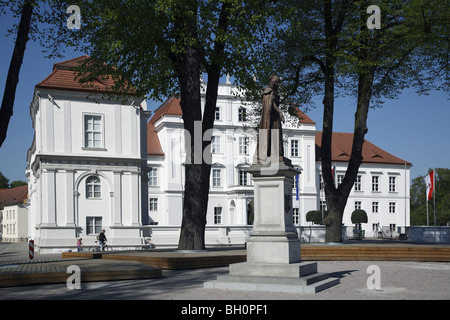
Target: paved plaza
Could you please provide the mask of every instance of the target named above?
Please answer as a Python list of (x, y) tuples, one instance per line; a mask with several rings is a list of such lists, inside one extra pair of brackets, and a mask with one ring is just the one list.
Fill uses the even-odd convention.
[[(228, 267), (216, 267), (182, 270), (162, 270), (162, 278), (93, 282), (81, 283), (81, 289), (69, 289), (65, 283), (0, 288), (0, 296), (2, 300), (30, 299), (35, 300), (43, 299), (48, 300), (90, 300), (95, 299), (107, 300), (111, 299), (120, 300), (210, 300), (354, 300), (450, 300), (450, 263), (446, 262), (349, 261), (318, 261), (318, 272), (323, 272), (340, 279), (339, 284), (316, 294), (297, 294), (256, 292), (204, 289), (202, 283), (215, 280), (217, 276), (228, 274)], [(28, 253), (26, 244), (18, 244), (12, 245), (0, 243), (0, 273), (5, 272), (6, 266), (27, 264)], [(67, 261), (62, 260), (60, 254), (42, 255), (36, 254), (35, 261), (42, 261), (42, 265), (67, 265)], [(379, 288), (368, 288), (368, 282), (372, 283), (371, 279), (373, 266), (378, 267), (380, 284)], [(101, 259), (88, 261), (99, 268), (104, 267), (106, 262)], [(126, 268), (136, 263), (120, 262), (122, 267)], [(84, 259), (70, 261), (71, 264), (84, 263)]]

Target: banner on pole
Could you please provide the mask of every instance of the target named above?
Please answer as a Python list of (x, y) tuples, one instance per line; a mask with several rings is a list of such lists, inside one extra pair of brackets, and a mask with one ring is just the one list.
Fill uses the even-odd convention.
[(431, 171), (431, 172), (426, 175), (425, 180), (426, 184), (427, 200), (431, 200), (433, 195), (434, 185), (434, 170)]

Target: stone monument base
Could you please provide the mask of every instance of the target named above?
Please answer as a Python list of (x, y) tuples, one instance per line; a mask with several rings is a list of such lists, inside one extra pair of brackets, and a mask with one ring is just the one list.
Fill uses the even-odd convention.
[(233, 264), (229, 265), (229, 275), (219, 277), (214, 281), (204, 283), (204, 288), (255, 291), (270, 291), (296, 293), (315, 293), (340, 283), (338, 278), (329, 278), (327, 274), (317, 273), (317, 262), (301, 262), (301, 244), (296, 229), (293, 224), (292, 209), (292, 193), (294, 177), (302, 172), (297, 168), (293, 168), (289, 159), (283, 157), (274, 159), (267, 165), (257, 163), (245, 170), (253, 175), (254, 187), (254, 201), (255, 205), (253, 229), (247, 243), (247, 262)]
[(222, 276), (218, 276), (216, 280), (204, 283), (204, 288), (210, 289), (253, 291), (281, 292), (286, 293), (313, 294), (322, 291), (340, 283), (339, 278), (330, 278), (328, 274), (317, 272), (317, 262), (306, 262), (286, 264), (265, 264), (244, 262), (230, 265), (230, 270), (229, 275)]

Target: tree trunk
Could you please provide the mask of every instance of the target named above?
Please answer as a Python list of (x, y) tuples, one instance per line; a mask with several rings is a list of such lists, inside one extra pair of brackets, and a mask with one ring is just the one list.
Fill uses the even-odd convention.
[(27, 42), (29, 38), (29, 32), (33, 9), (35, 1), (31, 0), (29, 1), (25, 1), (22, 9), (17, 38), (16, 41), (6, 81), (4, 94), (0, 111), (0, 147), (1, 147), (6, 138), (10, 119), (13, 113), (13, 109), (17, 85), (19, 81), (19, 77), (20, 69), (22, 64)]
[(201, 111), (200, 78), (201, 55), (199, 49), (191, 46), (187, 46), (184, 54), (182, 54), (178, 62), (181, 70), (179, 77), (181, 92), (181, 105), (183, 116), (184, 127), (190, 135), (190, 139), (186, 139), (186, 144), (185, 181), (184, 194), (183, 213), (181, 229), (178, 247), (179, 250), (204, 250), (204, 239), (205, 233), (207, 201), (208, 193), (204, 191), (205, 183), (209, 183), (209, 173), (207, 177), (203, 167), (203, 134), (198, 129), (198, 124), (202, 121)]
[(333, 128), (334, 106), (335, 73), (336, 53), (338, 44), (338, 40), (337, 36), (342, 29), (344, 19), (348, 2), (344, 0), (341, 4), (340, 11), (334, 27), (333, 25), (333, 18), (332, 1), (329, 0), (324, 2), (324, 25), (326, 54), (325, 59), (324, 70), (323, 68), (325, 78), (324, 85), (324, 97), (323, 101), (324, 107), (322, 140), (320, 153), (321, 157), (322, 173), (328, 213), (326, 220), (325, 218), (326, 231), (325, 242), (342, 242), (342, 220), (344, 211), (348, 196), (335, 187), (335, 183), (332, 174), (332, 156), (331, 152)]
[[(221, 67), (217, 61), (220, 61), (224, 52), (224, 46), (223, 42), (215, 41), (213, 63), (207, 67), (208, 80), (203, 118), (201, 114), (200, 83), (201, 50), (190, 47), (186, 50), (186, 57), (183, 62), (186, 68), (185, 72), (180, 80), (181, 86), (181, 103), (183, 114), (184, 126), (191, 136), (186, 146), (189, 151), (189, 156), (185, 169), (186, 177), (183, 210), (183, 217), (178, 248), (180, 250), (205, 250), (205, 230), (210, 186), (211, 158), (205, 158), (204, 155), (211, 155), (210, 139), (207, 139), (205, 133), (213, 128), (216, 108)], [(228, 25), (228, 19), (227, 12), (228, 4), (223, 4), (218, 24), (219, 29), (226, 30)], [(200, 120), (201, 122), (201, 137), (198, 135)]]

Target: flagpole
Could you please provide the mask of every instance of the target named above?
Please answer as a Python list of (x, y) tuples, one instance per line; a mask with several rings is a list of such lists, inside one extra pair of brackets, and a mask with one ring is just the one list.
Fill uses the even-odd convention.
[(434, 210), (434, 226), (436, 226), (436, 197), (435, 193), (436, 187), (436, 171), (434, 167), (433, 172), (433, 194)]
[[(427, 185), (425, 189), (426, 197), (426, 203), (427, 219), (427, 226), (429, 226), (429, 217), (428, 202), (428, 198)], [(425, 176), (426, 178), (428, 174), (427, 172), (427, 168), (425, 165)]]

